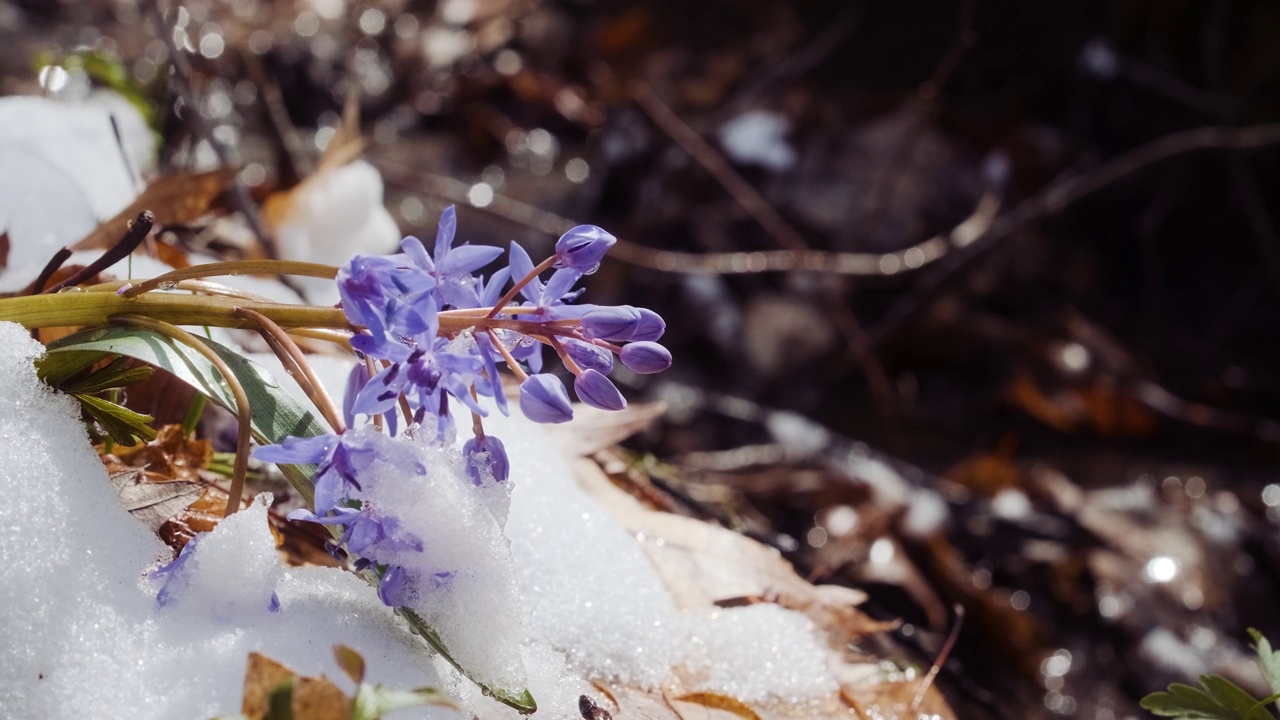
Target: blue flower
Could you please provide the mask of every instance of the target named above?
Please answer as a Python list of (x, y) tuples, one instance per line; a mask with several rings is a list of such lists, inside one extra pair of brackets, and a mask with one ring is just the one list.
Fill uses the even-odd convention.
[(603, 257), (616, 242), (616, 238), (601, 228), (593, 225), (580, 225), (569, 230), (560, 237), (555, 246), (556, 267), (571, 268), (583, 274), (589, 274), (595, 271)]
[(182, 569), (189, 560), (194, 555), (198, 540), (203, 533), (194, 536), (185, 544), (176, 558), (152, 571), (149, 576), (155, 579), (163, 579), (163, 583), (157, 595), (156, 599), (158, 607), (167, 607), (174, 599), (174, 592), (183, 580)]
[(287, 437), (281, 444), (258, 447), (253, 454), (255, 458), (270, 462), (292, 464), (317, 464), (314, 487), (315, 496), (314, 503), (317, 513), (323, 515), (347, 499), (352, 491), (361, 489), (357, 476), (359, 471), (372, 460), (373, 449), (365, 447), (350, 448), (343, 440), (343, 436), (329, 434), (309, 438)]
[(406, 237), (401, 244), (402, 250), (414, 264), (435, 278), (437, 282), (437, 293), (443, 306), (459, 308), (470, 308), (479, 307), (480, 281), (472, 275), (478, 270), (498, 258), (503, 253), (500, 247), (465, 245), (452, 247), (456, 230), (456, 209), (451, 205), (443, 211), (438, 227), (433, 258), (428, 255), (422, 242), (414, 236)]
[(590, 406), (606, 410), (617, 411), (626, 408), (627, 402), (618, 390), (606, 376), (593, 369), (587, 369), (576, 377), (574, 383), (575, 392), (580, 400)]
[(546, 373), (532, 374), (520, 385), (520, 406), (523, 413), (531, 420), (541, 423), (561, 423), (572, 419), (572, 407), (566, 390), (562, 382), (554, 376)]
[(672, 362), (672, 357), (669, 351), (663, 346), (654, 342), (643, 341), (629, 343), (621, 349), (620, 358), (626, 367), (639, 374), (652, 374), (664, 371), (669, 368)]
[(498, 438), (487, 435), (483, 437), (473, 437), (464, 444), (462, 451), (465, 463), (465, 470), (468, 477), (477, 486), (485, 484), (488, 478), (500, 483), (509, 479), (510, 463), (504, 446)]

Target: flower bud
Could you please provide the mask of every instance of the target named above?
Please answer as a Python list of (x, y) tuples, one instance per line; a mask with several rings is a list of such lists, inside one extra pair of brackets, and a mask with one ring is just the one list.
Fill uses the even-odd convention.
[(585, 274), (594, 271), (606, 253), (616, 242), (616, 238), (601, 228), (591, 225), (581, 225), (571, 229), (559, 238), (555, 246), (556, 266), (571, 268)]
[(592, 369), (607, 374), (612, 370), (614, 362), (612, 353), (604, 348), (576, 339), (567, 338), (562, 341), (566, 352), (579, 366), (585, 369)]
[(625, 399), (609, 379), (598, 371), (589, 369), (576, 377), (574, 382), (575, 392), (580, 400), (586, 404), (601, 409), (615, 411), (625, 409), (627, 403)]
[(585, 337), (619, 341), (629, 340), (641, 321), (641, 314), (636, 308), (624, 305), (622, 306), (598, 306), (585, 313), (580, 320)]
[(655, 312), (646, 308), (639, 308), (640, 320), (629, 340), (636, 341), (656, 341), (665, 333), (666, 324), (662, 317)]
[(572, 419), (572, 409), (568, 394), (562, 382), (554, 376), (546, 373), (532, 374), (521, 384), (519, 396), (521, 411), (531, 420), (541, 423), (561, 423)]
[(620, 358), (625, 366), (638, 374), (652, 374), (662, 372), (669, 368), (672, 362), (672, 357), (669, 351), (663, 346), (654, 342), (642, 341), (629, 343), (622, 348)]
[(504, 446), (498, 438), (486, 435), (483, 439), (474, 437), (466, 442), (463, 447), (463, 454), (465, 461), (465, 469), (468, 476), (475, 485), (484, 485), (490, 478), (498, 483), (505, 482), (509, 477), (510, 464)]

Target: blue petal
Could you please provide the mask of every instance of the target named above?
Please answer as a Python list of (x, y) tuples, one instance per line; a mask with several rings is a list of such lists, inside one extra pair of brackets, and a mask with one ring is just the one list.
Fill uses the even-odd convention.
[(470, 274), (487, 265), (502, 255), (503, 251), (498, 247), (479, 245), (464, 245), (452, 249), (444, 260), (439, 262), (439, 273), (447, 275)]
[(416, 236), (407, 236), (401, 241), (400, 246), (402, 250), (414, 264), (429, 272), (433, 271), (435, 267), (422, 242)]
[(328, 434), (309, 438), (286, 437), (281, 444), (264, 446), (255, 449), (251, 455), (266, 462), (293, 464), (313, 464), (320, 463), (329, 456), (340, 439), (337, 435)]
[[(509, 270), (513, 281), (518, 282), (531, 275), (535, 267), (528, 254), (517, 242), (512, 241), (510, 251)], [(519, 292), (530, 302), (537, 303), (543, 294), (541, 281), (535, 275)]]
[(560, 301), (562, 297), (568, 293), (573, 286), (582, 276), (580, 272), (573, 269), (565, 268), (556, 271), (547, 283), (538, 305), (545, 307), (554, 302)]
[(450, 205), (442, 212), (438, 227), (435, 246), (435, 259), (437, 263), (441, 263), (450, 250), (456, 231), (456, 211), (454, 206)]

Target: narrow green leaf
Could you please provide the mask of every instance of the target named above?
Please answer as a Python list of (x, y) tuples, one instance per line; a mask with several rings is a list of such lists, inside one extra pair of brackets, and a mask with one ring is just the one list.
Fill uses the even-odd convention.
[[(220, 406), (234, 412), (235, 402), (229, 387), (217, 369), (199, 352), (158, 333), (129, 327), (108, 327), (76, 333), (49, 345), (46, 358), (66, 354), (82, 355), (88, 352), (132, 357), (171, 373)], [(249, 400), (255, 438), (264, 443), (279, 443), (287, 436), (312, 437), (328, 431), (290, 392), (278, 384), (270, 371), (213, 341), (200, 339), (225, 361), (244, 388)], [(313, 497), (312, 469), (302, 468), (295, 473), (282, 467), (285, 476), (310, 505)]]
[(146, 441), (154, 439), (157, 433), (149, 424), (155, 419), (151, 416), (140, 414), (122, 406), (92, 395), (78, 394), (73, 395), (80, 403), (85, 412), (103, 427), (114, 441), (123, 445), (133, 445), (136, 438)]
[(122, 357), (119, 362), (114, 362), (106, 368), (91, 374), (62, 387), (65, 392), (91, 394), (124, 387), (142, 382), (149, 378), (155, 369), (147, 365), (127, 367)]
[(533, 714), (537, 709), (536, 701), (527, 689), (511, 690), (486, 685), (467, 668), (459, 664), (451, 655), (436, 631), (420, 616), (410, 608), (400, 606), (395, 612), (408, 622), (412, 631), (425, 639), (429, 645), (465, 676), (477, 684), (485, 694), (490, 696), (525, 715)]

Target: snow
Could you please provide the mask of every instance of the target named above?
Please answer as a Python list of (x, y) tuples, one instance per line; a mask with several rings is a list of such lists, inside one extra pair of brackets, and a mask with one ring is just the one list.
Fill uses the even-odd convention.
[(788, 119), (780, 113), (763, 110), (752, 110), (738, 115), (724, 123), (718, 133), (720, 141), (727, 154), (737, 162), (765, 167), (776, 172), (784, 172), (794, 167), (797, 160), (796, 152), (785, 138), (791, 127)]
[(741, 608), (717, 610), (689, 621), (692, 627), (689, 655), (685, 667), (692, 677), (693, 689), (726, 695), (747, 703), (776, 700), (797, 704), (821, 697), (838, 689), (827, 668), (827, 652), (813, 640), (814, 630), (812, 622), (806, 616), (770, 603), (761, 603)]
[[(0, 322), (0, 440), (7, 456), (0, 469), (0, 560), (11, 575), (0, 588), (0, 631), (10, 640), (0, 655), (0, 709), (19, 717), (209, 717), (238, 710), (247, 652), (260, 651), (301, 673), (345, 680), (330, 652), (336, 642), (354, 647), (367, 660), (367, 681), (405, 688), (435, 685), (455, 696), (467, 714), (437, 708), (402, 711), (396, 717), (515, 719), (516, 712), (492, 700), (439, 657), (433, 657), (365, 582), (346, 572), (323, 568), (282, 569), (267, 525), (265, 496), (200, 539), (173, 589), (174, 601), (159, 609), (155, 598), (162, 580), (147, 577), (171, 552), (121, 508), (81, 425), (75, 403), (39, 385), (30, 362), (42, 349), (17, 325)], [(770, 604), (712, 611), (679, 609), (636, 540), (577, 487), (570, 463), (538, 427), (521, 418), (490, 413), (485, 429), (504, 440), (511, 462), (510, 507), (504, 533), (502, 505), (469, 484), (457, 452), (370, 433), (372, 443), (407, 443), (414, 453), (377, 470), (389, 481), (369, 484), (379, 503), (413, 510), (402, 515), (409, 530), (423, 539), (427, 553), (402, 559), (421, 570), (450, 571), (455, 575), (410, 603), (439, 630), (454, 656), (492, 683), (526, 685), (539, 704), (539, 718), (577, 718), (578, 694), (595, 694), (589, 681), (656, 691), (673, 683), (753, 701), (800, 701), (822, 697), (836, 687), (826, 667), (827, 650), (807, 617)], [(272, 592), (280, 601), (279, 611), (269, 610)]]
[[(356, 254), (382, 254), (395, 251), (401, 236), (395, 221), (383, 205), (383, 183), (378, 170), (366, 161), (357, 160), (341, 167), (317, 172), (297, 187), (287, 199), (288, 204), (283, 218), (273, 221), (278, 253), (281, 259), (322, 263), (338, 266), (344, 264)], [(313, 278), (297, 278), (298, 283), (313, 304), (335, 304), (338, 300), (336, 286), (330, 281)]]
[[(132, 138), (136, 143), (137, 127), (146, 125), (128, 102), (62, 102), (36, 97), (15, 96), (0, 99), (0, 125), (6, 129), (0, 143), (0, 234), (8, 233), (10, 248), (7, 265), (0, 273), (0, 291), (12, 293), (32, 281), (58, 248), (79, 241), (103, 221), (111, 218), (133, 200), (140, 188), (134, 172), (139, 159), (149, 156), (149, 151), (127, 145)], [(123, 150), (111, 126), (114, 115), (127, 142)], [(135, 167), (126, 164), (126, 153)]]

